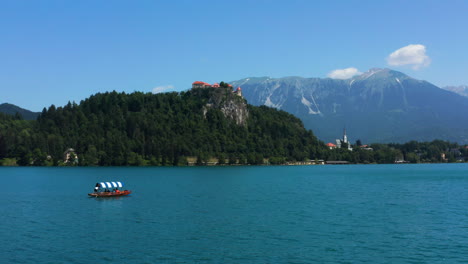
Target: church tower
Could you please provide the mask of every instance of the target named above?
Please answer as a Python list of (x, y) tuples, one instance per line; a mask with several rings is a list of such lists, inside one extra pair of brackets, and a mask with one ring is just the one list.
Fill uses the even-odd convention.
[(234, 93), (241, 97), (242, 97), (242, 91), (241, 87), (238, 87)]
[(344, 128), (343, 138), (343, 142), (346, 143), (348, 143), (348, 141), (346, 133), (346, 128)]

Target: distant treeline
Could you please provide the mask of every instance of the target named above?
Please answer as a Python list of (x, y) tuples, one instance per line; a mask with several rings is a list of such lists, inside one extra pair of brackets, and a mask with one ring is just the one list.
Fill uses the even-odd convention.
[(353, 146), (353, 152), (343, 148), (330, 150), (327, 156), (327, 160), (341, 160), (348, 161), (352, 163), (427, 163), (454, 162), (464, 162), (468, 161), (468, 148), (455, 143), (439, 140), (435, 140), (431, 142), (422, 142), (412, 141), (402, 144), (372, 144), (366, 147), (360, 146), (359, 141), (356, 142)]
[(464, 146), (439, 140), (421, 143), (413, 141), (405, 144), (373, 144), (369, 146), (372, 150), (355, 145), (352, 152), (344, 148), (330, 150), (309, 131), (305, 130), (302, 122), (291, 114), (264, 106), (258, 107), (248, 105), (249, 116), (246, 126), (238, 125), (232, 120), (225, 117), (219, 109), (205, 107), (210, 98), (208, 93), (200, 93), (196, 96), (190, 91), (177, 93), (152, 94), (136, 92), (131, 94), (112, 92), (94, 95), (78, 104), (70, 103), (63, 107), (51, 106), (43, 110), (37, 120), (33, 121), (22, 120), (19, 115), (13, 116), (0, 114), (0, 165), (41, 166), (175, 166), (186, 165), (190, 162), (201, 166), (215, 160), (217, 164), (280, 164), (315, 160), (342, 160), (354, 163), (390, 163), (405, 161), (414, 163), (423, 162), (446, 162), (467, 161), (468, 151)]

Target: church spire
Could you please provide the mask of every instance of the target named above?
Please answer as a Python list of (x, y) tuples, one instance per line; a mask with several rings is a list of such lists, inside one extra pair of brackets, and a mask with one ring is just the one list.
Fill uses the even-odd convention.
[(343, 136), (343, 141), (344, 143), (348, 143), (346, 132), (346, 127), (344, 127)]

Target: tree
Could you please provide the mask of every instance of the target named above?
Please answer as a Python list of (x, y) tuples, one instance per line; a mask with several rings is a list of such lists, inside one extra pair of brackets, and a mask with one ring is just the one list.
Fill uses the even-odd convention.
[(349, 145), (349, 144), (342, 141), (341, 144), (341, 148), (343, 149), (347, 149)]
[(255, 165), (256, 163), (255, 154), (253, 153), (248, 153), (247, 156), (247, 164), (250, 164)]
[(356, 141), (356, 146), (360, 147), (361, 146), (362, 146), (361, 140), (359, 139), (357, 140)]
[(260, 165), (264, 163), (264, 159), (262, 155), (260, 153), (256, 153), (255, 156), (255, 164)]
[(218, 164), (221, 165), (225, 164), (226, 162), (225, 155), (222, 153), (220, 153), (216, 156), (218, 156)]
[(224, 88), (228, 88), (228, 84), (223, 81), (222, 81), (219, 83), (220, 87)]
[(18, 158), (17, 164), (21, 166), (29, 166), (31, 165), (32, 153), (28, 151), (27, 151), (23, 148), (22, 150), (21, 148), (19, 155), (18, 154), (19, 160)]
[(232, 153), (230, 153), (229, 156), (228, 160), (229, 164), (229, 165), (233, 165), (237, 163), (237, 159), (235, 155)]
[(4, 136), (0, 134), (0, 159), (2, 159), (6, 157), (7, 155), (7, 149), (6, 140)]
[(45, 154), (43, 154), (39, 148), (37, 148), (33, 151), (32, 156), (32, 161), (34, 166), (44, 166), (47, 158)]
[(240, 154), (238, 158), (239, 162), (239, 164), (243, 165), (247, 164), (247, 159), (245, 155), (244, 154)]
[(84, 155), (83, 160), (84, 165), (93, 166), (97, 165), (99, 161), (99, 158), (97, 149), (94, 145), (90, 145), (89, 144), (88, 149)]
[(16, 112), (15, 115), (15, 120), (23, 120), (23, 116), (18, 112)]

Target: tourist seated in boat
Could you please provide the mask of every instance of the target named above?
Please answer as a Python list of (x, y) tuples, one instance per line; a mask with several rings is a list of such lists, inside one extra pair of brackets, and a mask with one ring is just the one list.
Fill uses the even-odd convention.
[(131, 193), (131, 191), (126, 190), (121, 192), (120, 188), (123, 188), (123, 184), (120, 182), (98, 182), (95, 187), (93, 193), (89, 193), (88, 195), (90, 196), (97, 197), (109, 197), (116, 196), (127, 195)]

